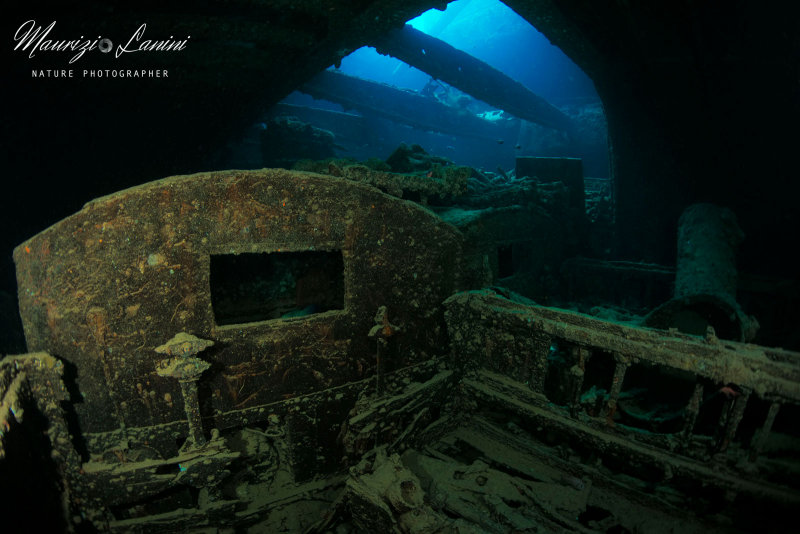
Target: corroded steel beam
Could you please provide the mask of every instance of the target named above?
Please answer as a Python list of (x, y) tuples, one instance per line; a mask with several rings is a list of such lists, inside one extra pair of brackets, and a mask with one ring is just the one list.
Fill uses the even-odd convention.
[(518, 82), (480, 60), (442, 41), (417, 30), (407, 24), (402, 28), (391, 31), (374, 42), (379, 53), (391, 55), (425, 72), (435, 78), (442, 80), (476, 98), (525, 120), (553, 128), (570, 132), (574, 131), (574, 126), (571, 120), (559, 110)]
[(366, 117), (378, 117), (426, 131), (432, 131), (493, 141), (500, 138), (516, 134), (517, 122), (511, 127), (505, 127), (453, 108), (413, 91), (399, 89), (386, 84), (374, 82), (347, 75), (340, 72), (326, 70), (321, 72), (311, 80), (299, 87), (299, 91), (308, 94), (317, 99), (323, 99), (338, 103), (348, 110), (353, 109), (358, 111)]

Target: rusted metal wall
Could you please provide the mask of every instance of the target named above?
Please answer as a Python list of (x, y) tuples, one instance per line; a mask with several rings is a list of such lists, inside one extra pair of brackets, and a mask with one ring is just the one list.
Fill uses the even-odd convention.
[[(47, 351), (75, 365), (77, 385), (83, 400), (75, 405), (83, 432), (103, 432), (119, 428), (155, 425), (185, 418), (178, 381), (155, 374), (156, 362), (162, 358), (153, 349), (183, 330), (216, 343), (201, 356), (213, 364), (200, 381), (200, 400), (206, 417), (328, 388), (368, 376), (374, 371), (375, 341), (367, 338), (379, 306), (386, 305), (391, 323), (400, 326), (388, 370), (421, 361), (441, 349), (444, 333), (440, 303), (457, 288), (462, 239), (458, 231), (417, 205), (385, 195), (370, 187), (333, 177), (274, 169), (255, 171), (230, 171), (165, 178), (98, 199), (15, 248), (21, 314), (29, 351)], [(343, 309), (294, 318), (220, 326), (215, 323), (210, 293), (210, 255), (262, 252), (340, 250), (343, 258), (345, 292)]]

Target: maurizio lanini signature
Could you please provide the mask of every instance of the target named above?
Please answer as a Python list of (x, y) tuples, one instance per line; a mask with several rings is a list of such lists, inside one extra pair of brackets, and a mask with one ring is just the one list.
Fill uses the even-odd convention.
[[(44, 29), (32, 19), (21, 24), (14, 36), (15, 45), (14, 50), (28, 51), (28, 57), (33, 58), (37, 52), (76, 52), (69, 61), (70, 65), (78, 60), (87, 52), (97, 49), (106, 54), (114, 49), (112, 40), (99, 36), (95, 38), (86, 38), (82, 35), (77, 39), (52, 39), (48, 36), (56, 25), (56, 21), (52, 22)], [(122, 54), (136, 52), (148, 52), (181, 51), (185, 49), (191, 36), (181, 40), (171, 36), (167, 39), (157, 40), (143, 39), (147, 24), (143, 22), (125, 43), (117, 45), (114, 57), (119, 58)]]

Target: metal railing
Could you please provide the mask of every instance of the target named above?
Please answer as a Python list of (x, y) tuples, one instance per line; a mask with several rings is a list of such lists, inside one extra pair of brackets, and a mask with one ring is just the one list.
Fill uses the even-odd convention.
[[(751, 462), (755, 461), (767, 442), (781, 408), (786, 405), (800, 406), (800, 353), (719, 339), (711, 332), (702, 337), (603, 320), (579, 313), (512, 301), (488, 289), (457, 294), (446, 301), (448, 327), (453, 345), (454, 365), (466, 372), (482, 370), (501, 374), (527, 385), (543, 405), (562, 405), (572, 418), (582, 418), (597, 427), (613, 427), (614, 432), (688, 456), (707, 458), (728, 451), (745, 419), (752, 431), (737, 447), (745, 449)], [(656, 368), (682, 377), (689, 386), (681, 410), (683, 425), (667, 433), (645, 432), (615, 423), (627, 376), (640, 367)], [(700, 456), (690, 445), (697, 434), (698, 416), (703, 412), (701, 405), (712, 394), (724, 400), (713, 425), (717, 430), (711, 449)], [(581, 401), (587, 390), (586, 376), (592, 359), (602, 357), (611, 362), (610, 369), (595, 386), (604, 391), (602, 408), (589, 413)], [(553, 399), (553, 380), (554, 352), (561, 352), (566, 360), (556, 378), (561, 381), (559, 399)], [(760, 409), (747, 409), (756, 401)]]

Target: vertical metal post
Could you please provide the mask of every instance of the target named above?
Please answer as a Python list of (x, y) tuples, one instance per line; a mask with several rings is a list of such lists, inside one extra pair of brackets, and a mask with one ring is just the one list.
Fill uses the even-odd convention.
[(384, 393), (385, 387), (385, 361), (388, 354), (389, 344), (388, 339), (392, 337), (401, 331), (400, 327), (389, 322), (388, 315), (388, 311), (386, 306), (380, 306), (374, 318), (375, 324), (368, 333), (368, 337), (376, 340), (376, 394), (380, 395)]
[(206, 442), (203, 431), (198, 394), (197, 384), (198, 376), (196, 378), (179, 381), (184, 403), (184, 409), (187, 419), (189, 429), (189, 433), (187, 443), (192, 444), (189, 446), (199, 447), (203, 446)]
[(547, 359), (549, 354), (552, 343), (552, 336), (542, 330), (535, 324), (531, 344), (533, 352), (532, 356), (530, 380), (530, 386), (532, 390), (540, 394), (544, 394), (545, 379), (547, 373), (548, 363)]
[(605, 414), (607, 422), (613, 425), (613, 417), (616, 411), (617, 403), (626, 372), (631, 363), (625, 358), (615, 353), (614, 358), (616, 362), (615, 368), (609, 393), (609, 398), (606, 407)]
[(196, 357), (198, 353), (213, 345), (213, 342), (182, 332), (175, 336), (165, 344), (155, 348), (156, 352), (172, 357), (158, 362), (156, 371), (159, 376), (175, 378), (179, 381), (189, 430), (187, 440), (182, 448), (186, 450), (202, 447), (206, 442), (203, 432), (197, 386), (197, 382), (204, 371), (209, 368), (210, 364)]
[(580, 410), (580, 399), (585, 376), (585, 369), (586, 361), (592, 353), (588, 350), (579, 346), (571, 348), (571, 352), (576, 362), (570, 369), (570, 374), (572, 375), (571, 386), (571, 399), (570, 412), (572, 417), (577, 417)]
[(773, 401), (771, 404), (764, 423), (756, 442), (750, 452), (749, 459), (750, 462), (755, 462), (760, 454), (768, 438), (775, 419), (780, 409), (781, 403), (777, 401)]
[(681, 433), (681, 447), (687, 447), (691, 439), (699, 412), (704, 390), (704, 386), (700, 383), (696, 383), (693, 393), (686, 408), (684, 428)]
[(377, 339), (376, 352), (376, 364), (375, 385), (376, 394), (381, 395), (384, 393), (385, 385), (384, 383), (385, 379), (385, 360), (387, 356), (388, 348), (388, 341), (384, 338), (380, 337)]
[(728, 447), (733, 439), (744, 414), (745, 409), (750, 395), (750, 390), (744, 390), (741, 395), (732, 399), (733, 405), (728, 412), (728, 417), (721, 442), (719, 444), (717, 452), (722, 453), (726, 452)]

